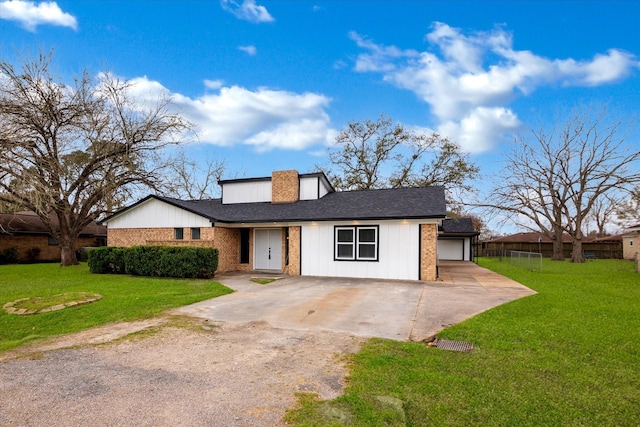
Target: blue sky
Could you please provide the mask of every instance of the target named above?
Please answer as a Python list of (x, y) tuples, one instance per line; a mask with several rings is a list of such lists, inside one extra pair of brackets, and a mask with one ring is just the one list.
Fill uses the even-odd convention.
[[(0, 55), (11, 61), (54, 48), (56, 71), (66, 80), (86, 69), (93, 73), (108, 70), (119, 77), (135, 81), (140, 99), (157, 92), (173, 95), (176, 109), (200, 128), (199, 141), (188, 145), (192, 157), (225, 159), (231, 177), (270, 175), (272, 170), (291, 169), (308, 172), (328, 161), (327, 151), (339, 130), (352, 120), (375, 119), (382, 113), (410, 127), (435, 130), (456, 140), (488, 176), (500, 167), (501, 153), (508, 149), (514, 135), (552, 120), (554, 115), (576, 105), (605, 104), (623, 119), (638, 113), (640, 105), (640, 1), (402, 1), (205, 0), (119, 1), (63, 0), (52, 2), (0, 0)], [(640, 145), (637, 131), (631, 142)]]

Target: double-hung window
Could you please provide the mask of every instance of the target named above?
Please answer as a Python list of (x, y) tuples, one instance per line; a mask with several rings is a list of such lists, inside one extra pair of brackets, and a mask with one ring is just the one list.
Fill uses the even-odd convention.
[(174, 228), (174, 239), (177, 240), (183, 240), (184, 238), (184, 229), (182, 228)]
[(201, 232), (200, 228), (191, 228), (191, 239), (194, 240), (199, 240), (201, 237)]
[(335, 244), (334, 253), (335, 260), (348, 261), (378, 261), (378, 226), (336, 226), (334, 240)]

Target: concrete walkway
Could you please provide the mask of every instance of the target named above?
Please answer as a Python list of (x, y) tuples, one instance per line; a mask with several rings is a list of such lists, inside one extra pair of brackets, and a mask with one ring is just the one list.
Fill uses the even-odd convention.
[(400, 281), (296, 276), (285, 276), (269, 284), (261, 285), (251, 281), (251, 277), (264, 277), (264, 274), (230, 274), (218, 276), (217, 280), (236, 291), (235, 293), (176, 309), (175, 313), (201, 317), (214, 322), (241, 323), (256, 321), (266, 321), (274, 327), (301, 330), (321, 330), (347, 333), (357, 336), (419, 341), (437, 333), (445, 327), (459, 322), (503, 303), (536, 293), (523, 285), (469, 262), (441, 262), (439, 270), (441, 280), (434, 282)]

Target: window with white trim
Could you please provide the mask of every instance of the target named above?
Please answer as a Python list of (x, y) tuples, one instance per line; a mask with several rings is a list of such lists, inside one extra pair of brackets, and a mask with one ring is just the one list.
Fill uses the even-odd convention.
[(334, 237), (334, 259), (342, 261), (378, 261), (378, 226), (336, 226)]

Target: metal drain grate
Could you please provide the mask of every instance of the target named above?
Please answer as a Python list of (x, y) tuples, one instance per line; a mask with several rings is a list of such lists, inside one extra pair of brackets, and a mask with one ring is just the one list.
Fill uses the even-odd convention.
[(454, 351), (465, 352), (469, 352), (473, 350), (473, 343), (467, 342), (449, 340), (437, 339), (434, 344), (434, 346), (440, 349)]

